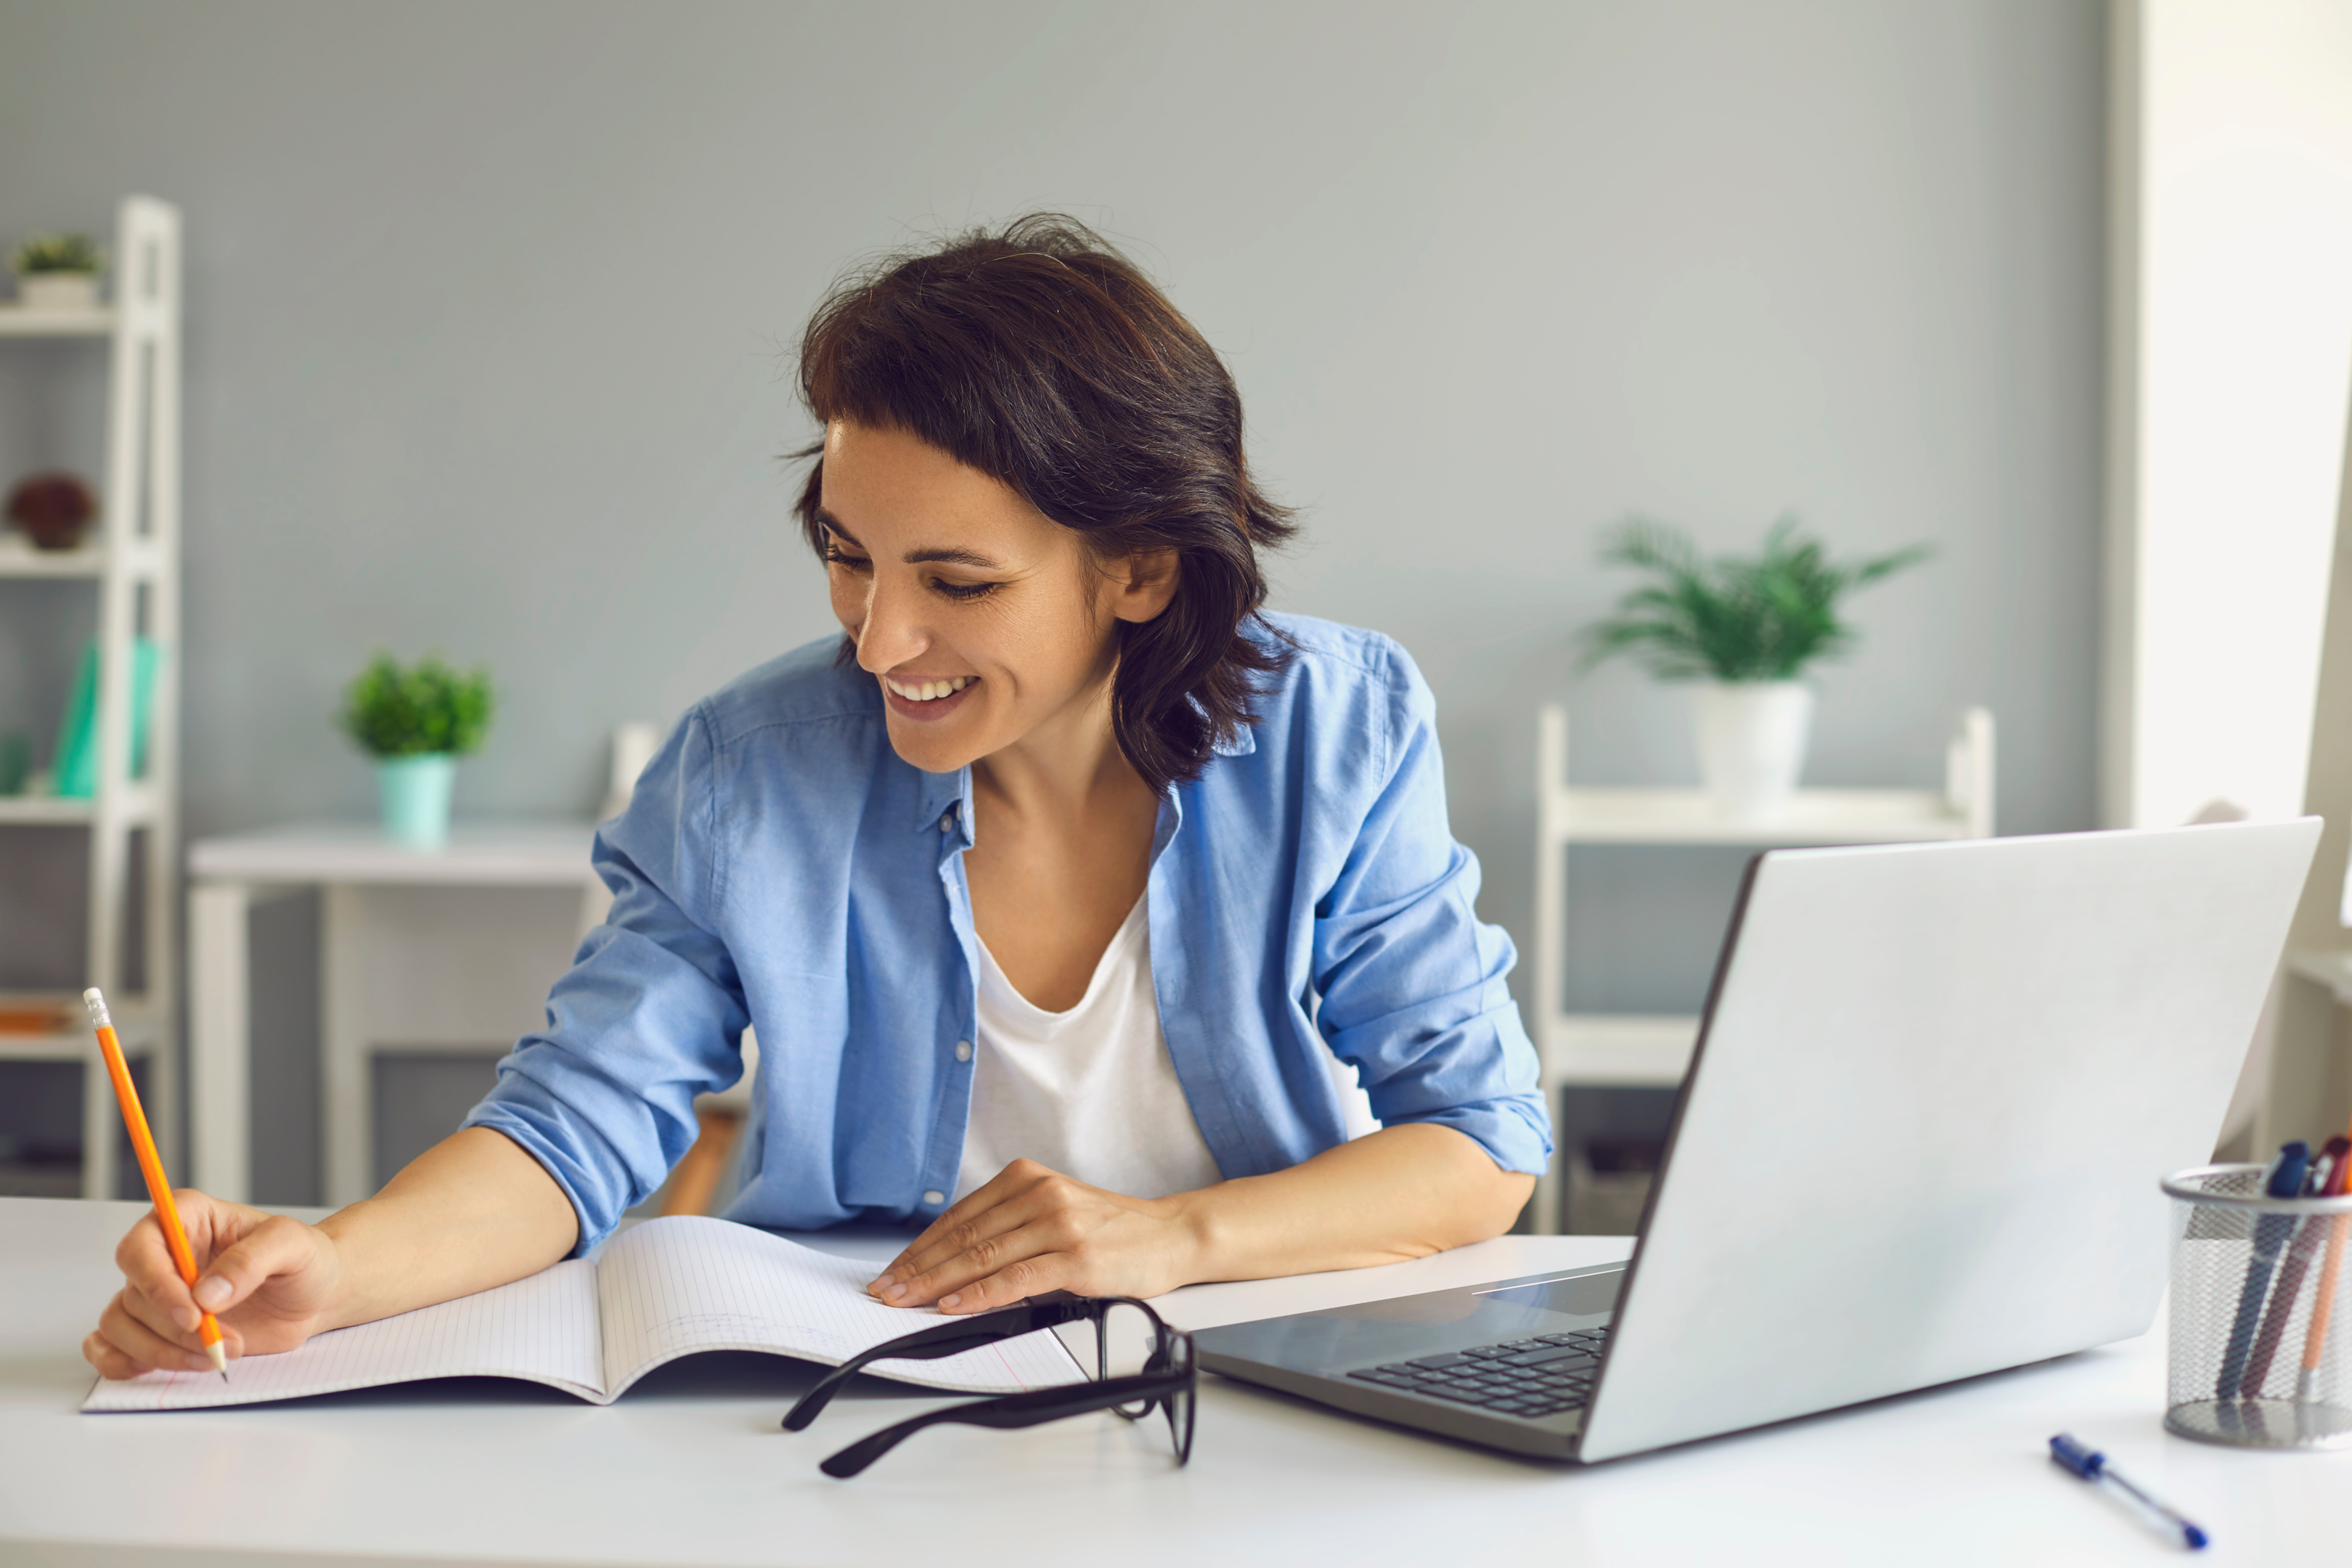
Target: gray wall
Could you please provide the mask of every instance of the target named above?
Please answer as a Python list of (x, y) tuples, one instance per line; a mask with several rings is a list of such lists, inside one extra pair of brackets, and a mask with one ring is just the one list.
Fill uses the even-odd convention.
[[(1251, 410), (1255, 459), (1276, 493), (1309, 508), (1310, 539), (1277, 568), (1278, 605), (1383, 628), (1414, 651), (1440, 695), (1456, 831), (1486, 861), (1485, 913), (1527, 938), (1534, 704), (1568, 696), (1582, 782), (1682, 780), (1695, 769), (1676, 701), (1630, 672), (1571, 680), (1569, 636), (1622, 587), (1592, 564), (1595, 529), (1632, 508), (1684, 521), (1712, 544), (1743, 543), (1785, 508), (1854, 551), (1933, 539), (1938, 561), (1861, 599), (1862, 656), (1823, 676), (1813, 783), (1933, 784), (1957, 710), (1981, 700), (1999, 714), (2003, 828), (2073, 828), (2091, 822), (2103, 39), (2096, 1), (1427, 5), (374, 5), (9, 0), (0, 5), (0, 232), (106, 225), (119, 193), (147, 190), (183, 203), (188, 222), (186, 829), (193, 835), (373, 808), (367, 771), (326, 721), (341, 685), (375, 646), (488, 661), (506, 698), (489, 748), (461, 774), (462, 811), (582, 814), (598, 798), (612, 723), (675, 713), (730, 674), (828, 628), (818, 574), (792, 540), (782, 454), (805, 437), (780, 351), (836, 268), (877, 246), (1043, 205), (1072, 210), (1124, 240), (1228, 357)], [(1738, 863), (1719, 853), (1580, 853), (1573, 1000), (1592, 1007), (1692, 1005)], [(92, 449), (85, 420), (35, 426), (25, 360), (0, 374), (0, 462)], [(1, 727), (54, 724), (54, 658), (0, 652)], [(28, 933), (45, 881), (0, 842), (0, 951)], [(11, 590), (0, 614), (37, 643), (70, 615)]]

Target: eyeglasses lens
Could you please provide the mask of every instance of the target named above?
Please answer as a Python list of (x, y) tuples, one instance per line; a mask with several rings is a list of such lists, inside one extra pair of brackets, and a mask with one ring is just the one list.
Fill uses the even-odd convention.
[[(1189, 1380), (1185, 1385), (1164, 1402), (1176, 1456), (1180, 1465), (1188, 1462), (1193, 1434), (1196, 1397), (1194, 1383)], [(1194, 1370), (1193, 1349), (1190, 1337), (1177, 1337), (1171, 1348), (1171, 1371), (1189, 1373)]]
[[(1132, 1376), (1157, 1370), (1165, 1358), (1162, 1331), (1150, 1313), (1134, 1303), (1108, 1303), (1097, 1327), (1097, 1379)], [(1115, 1407), (1120, 1415), (1132, 1421), (1149, 1413), (1149, 1402)]]

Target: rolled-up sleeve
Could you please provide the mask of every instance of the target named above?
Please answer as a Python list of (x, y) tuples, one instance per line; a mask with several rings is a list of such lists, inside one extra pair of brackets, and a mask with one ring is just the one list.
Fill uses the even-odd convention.
[(739, 1039), (749, 1020), (734, 961), (715, 929), (719, 815), (710, 726), (699, 708), (688, 715), (642, 773), (628, 809), (595, 835), (593, 867), (614, 895), (607, 921), (585, 937), (570, 969), (551, 990), (543, 1030), (526, 1037), (499, 1063), (497, 1086), (467, 1116), (466, 1125), (490, 1127), (509, 1136), (541, 1162), (576, 1207), (581, 1254), (603, 1241), (625, 1210), (657, 1187), (696, 1135), (695, 1096), (730, 1086), (742, 1073)]
[(1391, 643), (1381, 784), (1332, 888), (1317, 906), (1314, 952), (1320, 1026), (1334, 1053), (1357, 1068), (1374, 1115), (1385, 1125), (1424, 1121), (1452, 1127), (1475, 1140), (1505, 1170), (1540, 1174), (1551, 1154), (1551, 1131), (1539, 1091), (1537, 1056), (1506, 983), (1516, 955), (1507, 935), (1475, 916), (1478, 862), (1450, 833), (1432, 694), (1406, 654)]

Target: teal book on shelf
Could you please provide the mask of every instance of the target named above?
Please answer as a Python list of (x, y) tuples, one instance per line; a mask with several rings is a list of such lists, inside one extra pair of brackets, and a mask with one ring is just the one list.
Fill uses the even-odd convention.
[[(57, 795), (61, 798), (89, 799), (95, 797), (97, 779), (97, 699), (100, 676), (99, 651), (94, 642), (85, 647), (61, 729), (54, 769)], [(156, 642), (144, 637), (134, 639), (131, 692), (132, 734), (130, 776), (142, 775), (160, 651)]]

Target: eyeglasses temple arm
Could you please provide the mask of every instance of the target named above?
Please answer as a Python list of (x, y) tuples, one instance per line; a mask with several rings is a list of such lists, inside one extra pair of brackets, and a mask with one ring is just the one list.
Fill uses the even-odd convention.
[(1085, 1302), (1067, 1301), (1033, 1304), (990, 1312), (976, 1318), (941, 1324), (864, 1351), (831, 1370), (804, 1394), (782, 1420), (784, 1431), (799, 1431), (809, 1426), (851, 1377), (876, 1360), (937, 1360), (1087, 1315)]
[(1191, 1382), (1189, 1374), (1124, 1377), (1035, 1390), (929, 1412), (881, 1429), (826, 1458), (819, 1468), (838, 1479), (855, 1476), (908, 1436), (929, 1426), (944, 1424), (968, 1425), (1003, 1430), (1025, 1427), (1129, 1403), (1163, 1397), (1179, 1392)]

